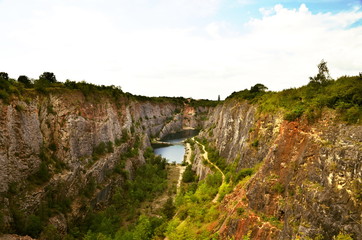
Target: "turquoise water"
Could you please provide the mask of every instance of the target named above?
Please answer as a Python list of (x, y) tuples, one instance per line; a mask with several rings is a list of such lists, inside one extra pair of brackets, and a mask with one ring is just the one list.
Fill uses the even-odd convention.
[(183, 145), (171, 145), (173, 146), (169, 146), (157, 148), (154, 149), (155, 154), (160, 155), (164, 158), (166, 158), (168, 162), (175, 162), (180, 164), (183, 160), (185, 152), (185, 149)]
[(199, 130), (184, 130), (184, 131), (171, 134), (168, 135), (162, 139), (160, 140), (162, 141), (171, 143), (176, 145), (168, 146), (164, 146), (160, 145), (154, 146), (154, 153), (158, 155), (161, 155), (162, 157), (167, 159), (169, 163), (175, 162), (179, 164), (181, 164), (184, 158), (185, 152), (185, 148), (182, 142), (182, 141), (186, 139), (194, 136), (198, 134)]

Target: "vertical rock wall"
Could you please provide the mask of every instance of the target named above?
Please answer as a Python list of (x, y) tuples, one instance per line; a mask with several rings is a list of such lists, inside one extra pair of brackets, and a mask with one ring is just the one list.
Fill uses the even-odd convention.
[[(213, 147), (219, 150), (221, 156), (225, 157), (228, 163), (238, 161), (238, 170), (261, 163), (259, 170), (244, 187), (239, 186), (221, 202), (221, 212), (226, 213), (215, 230), (219, 232), (222, 239), (228, 239), (233, 237), (250, 235), (251, 239), (292, 239), (298, 236), (305, 238), (325, 237), (323, 239), (331, 239), (340, 233), (348, 233), (355, 239), (362, 239), (362, 157), (361, 153), (362, 127), (357, 125), (347, 125), (335, 120), (334, 113), (326, 110), (318, 122), (311, 124), (304, 120), (293, 122), (284, 121), (280, 114), (258, 114), (255, 107), (244, 102), (228, 101), (221, 105), (217, 106), (211, 114), (201, 135), (207, 138)], [(245, 209), (247, 214), (240, 216), (237, 212), (238, 208)]]
[[(52, 93), (46, 96), (29, 97), (27, 101), (15, 100), (9, 105), (0, 103), (0, 201), (1, 209), (6, 225), (12, 221), (11, 206), (16, 199), (17, 208), (26, 213), (32, 213), (38, 209), (41, 202), (46, 200), (50, 195), (56, 198), (73, 199), (72, 212), (67, 218), (77, 217), (80, 213), (80, 204), (76, 199), (91, 185), (97, 185), (101, 188), (95, 191), (91, 205), (107, 203), (115, 186), (121, 186), (125, 179), (122, 175), (110, 178), (121, 156), (132, 150), (136, 143), (139, 149), (138, 154), (127, 159), (125, 165), (125, 170), (129, 172), (131, 178), (136, 167), (144, 163), (143, 153), (146, 148), (150, 146), (150, 137), (162, 137), (172, 132), (180, 131), (185, 126), (191, 126), (198, 125), (197, 121), (192, 119), (184, 124), (184, 105), (178, 105), (171, 102), (137, 101), (125, 97), (117, 101), (101, 94), (96, 98), (86, 97), (80, 92), (73, 90), (65, 90), (65, 93)], [(100, 149), (105, 146), (111, 146), (111, 150)], [(43, 179), (44, 173), (49, 174), (49, 179)], [(65, 218), (61, 214), (55, 222)]]

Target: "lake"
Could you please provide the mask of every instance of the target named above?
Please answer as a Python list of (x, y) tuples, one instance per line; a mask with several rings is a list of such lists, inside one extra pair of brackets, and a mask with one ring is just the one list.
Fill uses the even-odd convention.
[(182, 142), (182, 141), (186, 139), (197, 135), (199, 131), (197, 130), (183, 130), (183, 131), (171, 134), (168, 135), (161, 139), (162, 142), (167, 142), (175, 145), (167, 146), (166, 146), (158, 144), (153, 145), (155, 155), (161, 155), (162, 157), (167, 159), (167, 161), (171, 163), (174, 162), (181, 164), (184, 158), (185, 152), (185, 148)]

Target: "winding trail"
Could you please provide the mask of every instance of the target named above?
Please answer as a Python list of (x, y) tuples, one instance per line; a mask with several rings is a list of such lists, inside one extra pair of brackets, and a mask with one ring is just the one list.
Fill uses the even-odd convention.
[[(186, 143), (185, 146), (185, 162), (189, 164), (191, 164), (191, 160), (190, 162), (192, 152), (191, 147), (192, 146), (188, 143)], [(177, 192), (179, 192), (182, 180), (183, 174), (186, 168), (186, 166), (177, 165), (177, 168), (179, 168), (179, 177), (177, 185)]]
[[(208, 157), (208, 153), (205, 148), (205, 146), (193, 138), (191, 139), (196, 142), (198, 145), (202, 147), (203, 152), (202, 156), (207, 162), (208, 160), (208, 163), (215, 167), (222, 175), (222, 183), (219, 188), (219, 190), (221, 186), (224, 185), (225, 181), (225, 175), (218, 166), (210, 161)], [(212, 201), (214, 203), (216, 203), (218, 199), (220, 194), (219, 195), (219, 191)]]

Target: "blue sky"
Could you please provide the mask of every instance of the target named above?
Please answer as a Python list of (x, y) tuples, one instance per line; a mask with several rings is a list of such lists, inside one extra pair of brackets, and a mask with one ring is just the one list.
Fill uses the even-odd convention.
[(332, 77), (336, 78), (342, 75), (357, 75), (362, 69), (362, 1), (320, 0), (293, 1), (245, 0), (48, 0), (0, 0), (0, 29), (3, 33), (0, 39), (0, 71), (4, 71), (14, 78), (24, 74), (35, 79), (44, 71), (53, 71), (61, 82), (67, 79), (79, 81), (83, 80), (97, 84), (114, 85), (121, 86), (124, 91), (151, 96), (177, 96), (216, 99), (219, 93), (223, 99), (233, 92), (247, 88), (258, 83), (263, 83), (273, 91), (308, 84), (308, 77), (316, 74), (318, 63), (323, 59), (327, 61)]
[(245, 0), (243, 4), (238, 4), (237, 1), (227, 1), (222, 7), (218, 13), (216, 17), (220, 20), (224, 19), (233, 22), (237, 24), (241, 24), (249, 20), (249, 18), (258, 18), (263, 17), (259, 10), (261, 8), (272, 8), (277, 4), (281, 4), (285, 7), (291, 9), (295, 8), (299, 8), (301, 4), (306, 4), (311, 12), (314, 14), (323, 13), (337, 13), (341, 11), (348, 11), (361, 4), (360, 0), (319, 0), (292, 1), (288, 0), (276, 1), (265, 0), (257, 1), (251, 1)]

